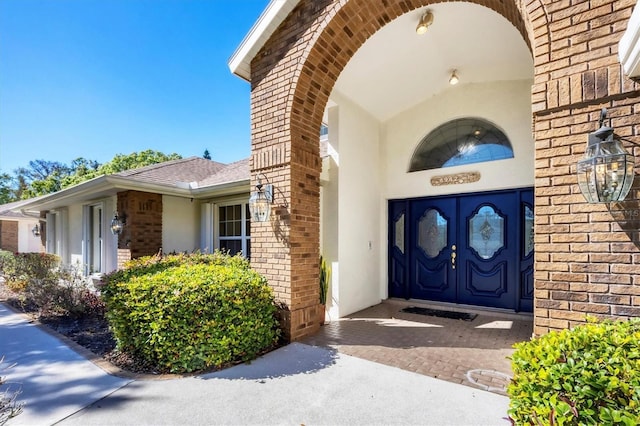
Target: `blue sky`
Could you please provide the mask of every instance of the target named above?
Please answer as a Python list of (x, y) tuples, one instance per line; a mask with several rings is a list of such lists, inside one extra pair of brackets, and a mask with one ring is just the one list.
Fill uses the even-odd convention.
[(187, 156), (201, 156), (206, 147), (216, 161), (229, 162), (247, 157), (250, 152), (250, 84), (229, 72), (227, 61), (267, 5), (269, 0), (0, 0), (0, 172), (10, 172), (36, 158), (67, 163), (80, 156), (104, 163), (115, 155), (150, 149)]

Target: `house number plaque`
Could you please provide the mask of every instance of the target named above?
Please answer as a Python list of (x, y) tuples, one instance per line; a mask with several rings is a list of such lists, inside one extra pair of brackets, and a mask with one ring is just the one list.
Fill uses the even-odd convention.
[(432, 186), (439, 186), (446, 185), (459, 184), (470, 183), (479, 181), (480, 177), (480, 172), (467, 172), (465, 173), (460, 173), (448, 175), (433, 176), (430, 181)]

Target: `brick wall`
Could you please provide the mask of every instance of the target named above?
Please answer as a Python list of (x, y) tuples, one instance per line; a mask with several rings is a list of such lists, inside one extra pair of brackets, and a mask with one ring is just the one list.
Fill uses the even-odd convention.
[[(594, 1), (491, 0), (474, 2), (488, 7), (505, 16), (520, 32), (531, 47), (535, 66), (532, 100), (536, 180), (536, 269), (535, 332), (539, 334), (551, 329), (567, 327), (584, 320), (584, 312), (615, 316), (638, 315), (640, 278), (634, 272), (640, 259), (636, 232), (638, 217), (638, 183), (626, 203), (610, 207), (586, 204), (578, 190), (575, 174), (576, 162), (583, 154), (588, 133), (596, 129), (600, 107), (607, 106), (617, 134), (637, 143), (640, 124), (638, 110), (639, 86), (623, 76), (617, 57), (617, 46), (636, 0)], [(276, 187), (276, 214), (269, 224), (252, 224), (252, 265), (268, 278), (277, 295), (289, 308), (290, 337), (295, 339), (315, 331), (318, 325), (313, 314), (317, 309), (319, 232), (318, 180), (320, 168), (317, 143), (322, 114), (332, 88), (342, 69), (367, 38), (396, 17), (432, 2), (414, 0), (352, 0), (348, 1), (302, 0), (252, 61), (252, 178), (262, 172)], [(627, 143), (627, 147), (639, 155), (639, 149)]]
[(567, 3), (558, 1), (549, 3), (546, 8), (550, 40), (536, 58), (536, 83), (533, 88), (534, 130), (536, 149), (536, 231), (535, 334), (541, 334), (550, 330), (570, 327), (585, 320), (585, 314), (606, 317), (640, 316), (640, 240), (638, 234), (640, 222), (640, 183), (637, 179), (625, 203), (609, 204), (587, 204), (576, 185), (576, 163), (584, 154), (588, 133), (597, 129), (600, 109), (606, 107), (616, 134), (627, 140), (624, 144), (636, 157), (640, 154), (638, 132), (640, 128), (639, 108), (640, 94), (638, 85), (624, 76), (617, 58), (619, 40), (624, 32), (635, 1), (611, 1)]
[(118, 264), (120, 268), (121, 257), (124, 261), (127, 256), (132, 259), (158, 253), (162, 248), (162, 195), (138, 191), (125, 191), (117, 193), (117, 210), (120, 217), (127, 219), (122, 232), (118, 238)]
[(0, 249), (13, 252), (18, 252), (18, 222), (14, 221), (0, 220)]

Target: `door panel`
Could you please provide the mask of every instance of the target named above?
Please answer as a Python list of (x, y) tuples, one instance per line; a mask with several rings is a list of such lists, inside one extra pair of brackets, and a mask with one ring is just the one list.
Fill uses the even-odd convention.
[(409, 298), (434, 300), (452, 302), (456, 300), (456, 274), (451, 265), (452, 247), (457, 237), (457, 230), (455, 225), (456, 207), (456, 200), (452, 198), (443, 198), (411, 202), (409, 211), (411, 220), (409, 227), (409, 245), (410, 249), (409, 258), (410, 271), (409, 278)]
[(408, 273), (407, 268), (406, 241), (406, 227), (407, 223), (406, 212), (407, 201), (389, 201), (389, 297), (403, 298), (408, 299), (409, 295), (407, 277)]
[(389, 296), (467, 304), (527, 311), (532, 311), (533, 288), (533, 191), (529, 189), (472, 194), (452, 197), (440, 197), (393, 201), (389, 201)]
[(460, 197), (459, 223), (463, 237), (459, 249), (460, 266), (466, 271), (465, 278), (459, 285), (458, 303), (473, 304), (485, 306), (514, 309), (517, 289), (514, 263), (517, 258), (517, 224), (518, 198), (516, 193), (489, 193)]

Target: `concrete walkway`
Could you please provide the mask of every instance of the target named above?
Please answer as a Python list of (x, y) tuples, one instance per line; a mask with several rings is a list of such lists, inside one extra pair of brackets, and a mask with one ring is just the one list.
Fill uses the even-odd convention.
[(96, 425), (219, 424), (284, 424), (288, 425), (345, 424), (422, 424), (487, 425), (510, 424), (505, 418), (509, 401), (506, 397), (341, 354), (333, 349), (295, 343), (270, 353), (253, 362), (214, 373), (185, 378), (162, 380), (130, 380), (111, 376), (17, 314), (0, 304), (0, 352), (15, 366), (3, 373), (7, 380), (22, 387), (20, 398), (25, 404), (23, 413), (9, 421), (9, 425), (28, 424)]

